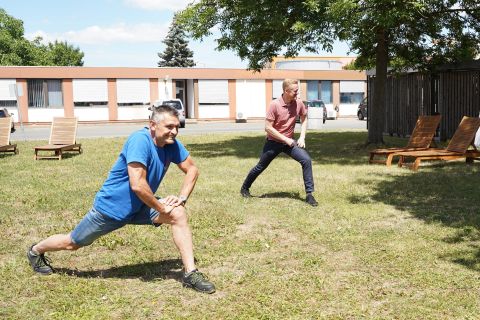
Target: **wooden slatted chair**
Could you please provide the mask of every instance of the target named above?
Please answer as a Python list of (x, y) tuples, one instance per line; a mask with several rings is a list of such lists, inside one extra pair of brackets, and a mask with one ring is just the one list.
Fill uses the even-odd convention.
[[(441, 115), (423, 115), (418, 118), (414, 129), (410, 137), (406, 147), (389, 148), (377, 149), (370, 151), (370, 156), (369, 163), (374, 163), (385, 164), (386, 166), (390, 166), (394, 157), (396, 156), (398, 152), (412, 151), (428, 149), (432, 142), (437, 128), (440, 122)], [(382, 159), (375, 158), (376, 156)]]
[[(480, 152), (473, 143), (475, 138), (476, 133), (480, 126), (480, 118), (476, 117), (468, 117), (464, 116), (452, 138), (446, 148), (442, 149), (431, 149), (419, 151), (399, 152), (400, 159), (397, 166), (401, 167), (406, 166), (415, 171), (418, 169), (422, 160), (452, 160), (465, 158), (467, 163), (471, 163), (475, 160), (479, 160), (480, 156)], [(413, 162), (406, 162), (409, 160), (413, 160)]]
[(0, 119), (0, 153), (9, 153), (18, 154), (17, 144), (11, 144), (10, 141), (10, 137), (12, 121), (13, 121), (12, 117), (3, 117), (1, 118)]
[[(77, 118), (58, 117), (54, 117), (51, 126), (50, 136), (48, 145), (35, 147), (35, 160), (42, 159), (56, 159), (61, 160), (64, 152), (71, 151), (82, 153), (81, 144), (76, 144), (76, 135), (78, 122)], [(40, 155), (39, 152), (49, 152), (49, 155)]]

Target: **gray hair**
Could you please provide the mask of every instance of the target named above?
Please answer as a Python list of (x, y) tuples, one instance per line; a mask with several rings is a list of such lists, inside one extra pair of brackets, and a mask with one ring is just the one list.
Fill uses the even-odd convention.
[(153, 106), (151, 107), (152, 113), (150, 117), (150, 120), (155, 122), (157, 123), (163, 120), (164, 118), (164, 114), (166, 113), (176, 117), (177, 118), (179, 117), (179, 113), (177, 109), (175, 109), (175, 107), (167, 105), (161, 105), (157, 106)]

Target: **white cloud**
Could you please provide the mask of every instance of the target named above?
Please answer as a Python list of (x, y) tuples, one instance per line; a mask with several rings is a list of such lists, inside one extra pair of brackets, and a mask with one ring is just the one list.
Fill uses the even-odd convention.
[(40, 30), (25, 36), (29, 39), (33, 39), (36, 36), (41, 36), (46, 41), (60, 40), (78, 44), (94, 44), (117, 43), (142, 43), (161, 42), (165, 37), (169, 28), (169, 23), (159, 24), (144, 23), (132, 25), (123, 23), (105, 27), (95, 26), (90, 26), (78, 31), (68, 31), (63, 33), (53, 34), (48, 34)]
[(124, 0), (125, 3), (132, 6), (137, 7), (144, 9), (151, 10), (171, 10), (175, 11), (183, 9), (190, 3), (194, 0)]

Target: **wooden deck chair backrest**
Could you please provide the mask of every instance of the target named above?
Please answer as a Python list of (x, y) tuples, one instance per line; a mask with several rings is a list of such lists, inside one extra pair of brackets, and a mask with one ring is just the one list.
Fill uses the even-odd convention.
[(2, 146), (9, 145), (10, 141), (10, 134), (12, 118), (10, 117), (2, 117), (4, 118), (0, 118), (0, 146)]
[(76, 118), (54, 117), (52, 121), (49, 144), (54, 145), (62, 145), (75, 144), (76, 140), (76, 135), (78, 119)]
[(428, 116), (422, 115), (424, 116), (419, 116), (414, 129), (410, 137), (407, 147), (410, 148), (428, 148), (432, 141), (439, 123), (440, 123), (441, 115), (432, 115)]
[(454, 152), (465, 153), (474, 140), (476, 133), (480, 126), (480, 118), (476, 117), (468, 117), (464, 116), (458, 127), (455, 132), (446, 149), (448, 151)]

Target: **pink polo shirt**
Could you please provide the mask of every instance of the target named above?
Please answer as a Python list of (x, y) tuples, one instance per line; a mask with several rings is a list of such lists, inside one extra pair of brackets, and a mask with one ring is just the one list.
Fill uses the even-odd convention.
[[(297, 115), (302, 116), (307, 114), (307, 109), (303, 102), (299, 99), (295, 100), (291, 102), (288, 105), (284, 103), (283, 96), (276, 99), (271, 102), (268, 110), (266, 115), (266, 119), (273, 121), (273, 128), (283, 135), (289, 138), (293, 138), (296, 118)], [(279, 142), (283, 142), (276, 139), (268, 134), (267, 135), (267, 139)]]

